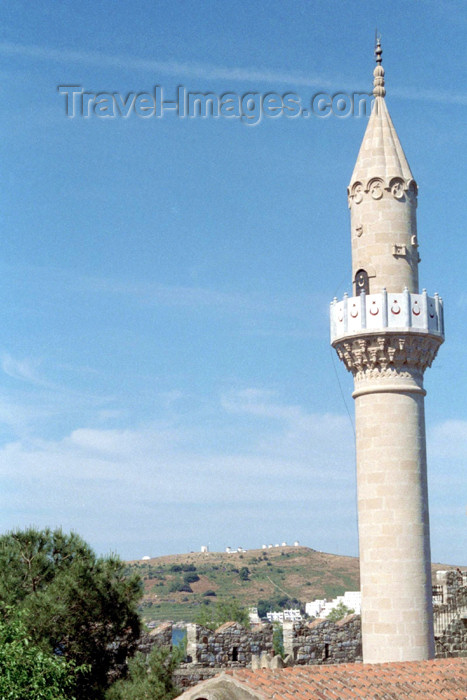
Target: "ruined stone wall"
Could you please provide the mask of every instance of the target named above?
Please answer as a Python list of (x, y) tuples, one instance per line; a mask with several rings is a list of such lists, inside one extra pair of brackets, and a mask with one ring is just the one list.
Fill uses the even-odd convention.
[(210, 667), (220, 666), (225, 667), (246, 666), (250, 664), (252, 655), (258, 655), (265, 651), (272, 653), (273, 647), (272, 643), (273, 625), (264, 623), (260, 628), (246, 629), (238, 622), (227, 622), (215, 631), (210, 630), (194, 624), (187, 625), (187, 656), (191, 658), (192, 663)]
[(467, 617), (453, 620), (446, 628), (441, 636), (435, 638), (436, 650), (436, 658), (463, 657), (467, 657)]
[(436, 575), (436, 586), (442, 589), (442, 604), (449, 604), (455, 602), (461, 589), (467, 587), (467, 572), (463, 572), (458, 569), (456, 570), (438, 571)]
[(142, 634), (138, 641), (137, 650), (148, 655), (154, 646), (172, 648), (172, 636), (173, 622), (164, 622), (156, 628)]
[(295, 665), (331, 664), (362, 661), (361, 640), (361, 627), (359, 615), (350, 615), (335, 623), (327, 620), (315, 620), (310, 623), (284, 623), (284, 652), (286, 656), (290, 655)]
[[(237, 622), (229, 622), (214, 631), (195, 624), (187, 624), (187, 661), (178, 672), (180, 685), (186, 687), (211, 676), (215, 668), (218, 673), (223, 668), (252, 666), (261, 667), (261, 657), (274, 658), (273, 643), (273, 624), (263, 624), (247, 629)], [(360, 615), (352, 614), (337, 622), (317, 619), (310, 622), (284, 622), (283, 627), (283, 646), (287, 664), (304, 665), (362, 662), (361, 629)], [(467, 587), (458, 587), (461, 580), (454, 571), (448, 580), (450, 603), (435, 607), (436, 637), (436, 656), (440, 658), (456, 656), (467, 656)], [(171, 647), (172, 643), (172, 623), (164, 623), (141, 638), (138, 647), (143, 653), (149, 653), (154, 645)]]

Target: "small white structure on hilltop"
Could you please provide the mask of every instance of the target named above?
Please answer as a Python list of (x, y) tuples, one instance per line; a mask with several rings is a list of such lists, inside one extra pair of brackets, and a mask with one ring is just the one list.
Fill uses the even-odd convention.
[(324, 620), (330, 613), (335, 608), (342, 603), (348, 608), (353, 610), (357, 614), (361, 613), (361, 591), (346, 591), (343, 596), (338, 596), (334, 599), (330, 601), (323, 599), (318, 599), (306, 604), (305, 609), (307, 615), (311, 617), (316, 617)]
[(287, 545), (287, 543), (286, 542), (282, 542), (281, 546), (284, 547), (288, 546)]
[(227, 546), (225, 550), (226, 553), (231, 554), (232, 552), (231, 547), (229, 546)]
[(147, 555), (146, 555), (142, 557), (141, 561), (147, 561), (151, 559), (151, 557)]
[(296, 547), (300, 546), (300, 544), (298, 540), (296, 540), (295, 542), (294, 540), (294, 545), (292, 546)]
[(209, 547), (205, 545), (202, 545), (201, 548), (201, 553), (208, 553), (209, 551)]
[(267, 549), (267, 545), (265, 544), (263, 544), (262, 547), (263, 551), (265, 549)]
[(277, 612), (272, 611), (267, 613), (267, 618), (269, 622), (278, 622), (282, 624), (285, 621), (290, 621), (295, 622), (303, 620), (301, 613), (299, 609), (288, 609), (283, 611)]

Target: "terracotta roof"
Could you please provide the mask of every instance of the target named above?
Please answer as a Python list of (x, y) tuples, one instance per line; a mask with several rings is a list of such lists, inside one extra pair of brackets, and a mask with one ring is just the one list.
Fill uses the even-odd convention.
[(426, 661), (402, 662), (379, 664), (344, 664), (328, 666), (298, 666), (276, 670), (259, 670), (241, 669), (229, 670), (188, 690), (181, 696), (191, 700), (211, 697), (210, 691), (215, 691), (217, 682), (219, 686), (231, 690), (229, 697), (254, 698), (260, 700), (400, 700), (406, 698), (418, 698), (425, 700), (467, 700), (467, 657)]

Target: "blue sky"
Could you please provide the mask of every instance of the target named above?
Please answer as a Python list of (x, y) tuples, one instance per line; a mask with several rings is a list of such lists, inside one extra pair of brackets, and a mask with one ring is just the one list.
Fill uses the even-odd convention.
[(298, 94), (304, 103), (317, 94), (371, 90), (375, 25), (382, 34), (388, 106), (419, 187), (420, 285), (444, 298), (447, 340), (426, 376), (430, 509), (433, 560), (465, 565), (467, 422), (464, 356), (466, 342), (465, 143), (467, 10), (464, 2), (328, 2), (71, 1), (34, 3), (18, 0), (0, 5), (1, 251), (0, 417), (1, 531), (32, 524), (76, 530), (102, 554), (112, 549), (125, 558), (240, 545), (247, 548), (296, 539), (316, 549), (344, 554), (357, 554), (352, 381), (329, 347), (328, 312), (330, 299), (350, 290), (350, 237), (346, 190), (366, 125), (365, 117), (265, 118), (254, 127), (238, 119), (180, 119), (171, 112), (160, 118), (67, 118), (58, 85), (79, 85), (89, 92), (150, 92), (159, 84), (171, 100), (180, 84), (192, 92)]

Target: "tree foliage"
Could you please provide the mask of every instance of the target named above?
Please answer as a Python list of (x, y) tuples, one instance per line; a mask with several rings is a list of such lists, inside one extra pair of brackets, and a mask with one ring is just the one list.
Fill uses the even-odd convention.
[(249, 568), (245, 566), (240, 568), (239, 575), (241, 580), (245, 581), (249, 580), (250, 570), (248, 569)]
[(260, 599), (257, 603), (258, 614), (261, 619), (266, 617), (267, 612), (288, 609), (299, 609), (303, 615), (305, 611), (305, 605), (297, 599), (282, 595), (277, 595), (267, 599)]
[(136, 607), (141, 594), (139, 579), (134, 575), (126, 578), (123, 564), (115, 555), (104, 558), (97, 557), (88, 545), (75, 533), (65, 534), (61, 531), (27, 529), (0, 536), (0, 610), (8, 619), (12, 610), (21, 611), (23, 621), (33, 642), (46, 653), (58, 655), (82, 668), (87, 665), (88, 671), (79, 675), (75, 697), (82, 699), (101, 698), (110, 681), (124, 671), (126, 656), (133, 651), (140, 629)]
[(196, 615), (194, 621), (198, 624), (212, 630), (216, 629), (227, 621), (237, 621), (248, 629), (250, 626), (248, 610), (239, 604), (237, 600), (233, 599), (225, 601), (221, 601), (213, 606), (203, 606)]
[(24, 700), (30, 698), (36, 700), (69, 700), (74, 697), (74, 691), (76, 684), (76, 671), (74, 663), (52, 654), (45, 652), (37, 646), (33, 644), (20, 617), (18, 616), (6, 622), (0, 620), (0, 697), (5, 700)]
[(273, 636), (272, 638), (273, 648), (275, 655), (280, 656), (284, 658), (283, 630), (282, 625), (278, 622), (273, 623)]
[(349, 608), (341, 601), (326, 617), (326, 619), (335, 622), (339, 621), (347, 615), (354, 613), (354, 609)]
[(116, 681), (106, 693), (106, 700), (171, 700), (179, 695), (182, 691), (173, 683), (173, 673), (183, 659), (185, 653), (183, 645), (172, 650), (162, 647), (154, 647), (148, 657), (139, 652), (128, 662), (128, 679)]

